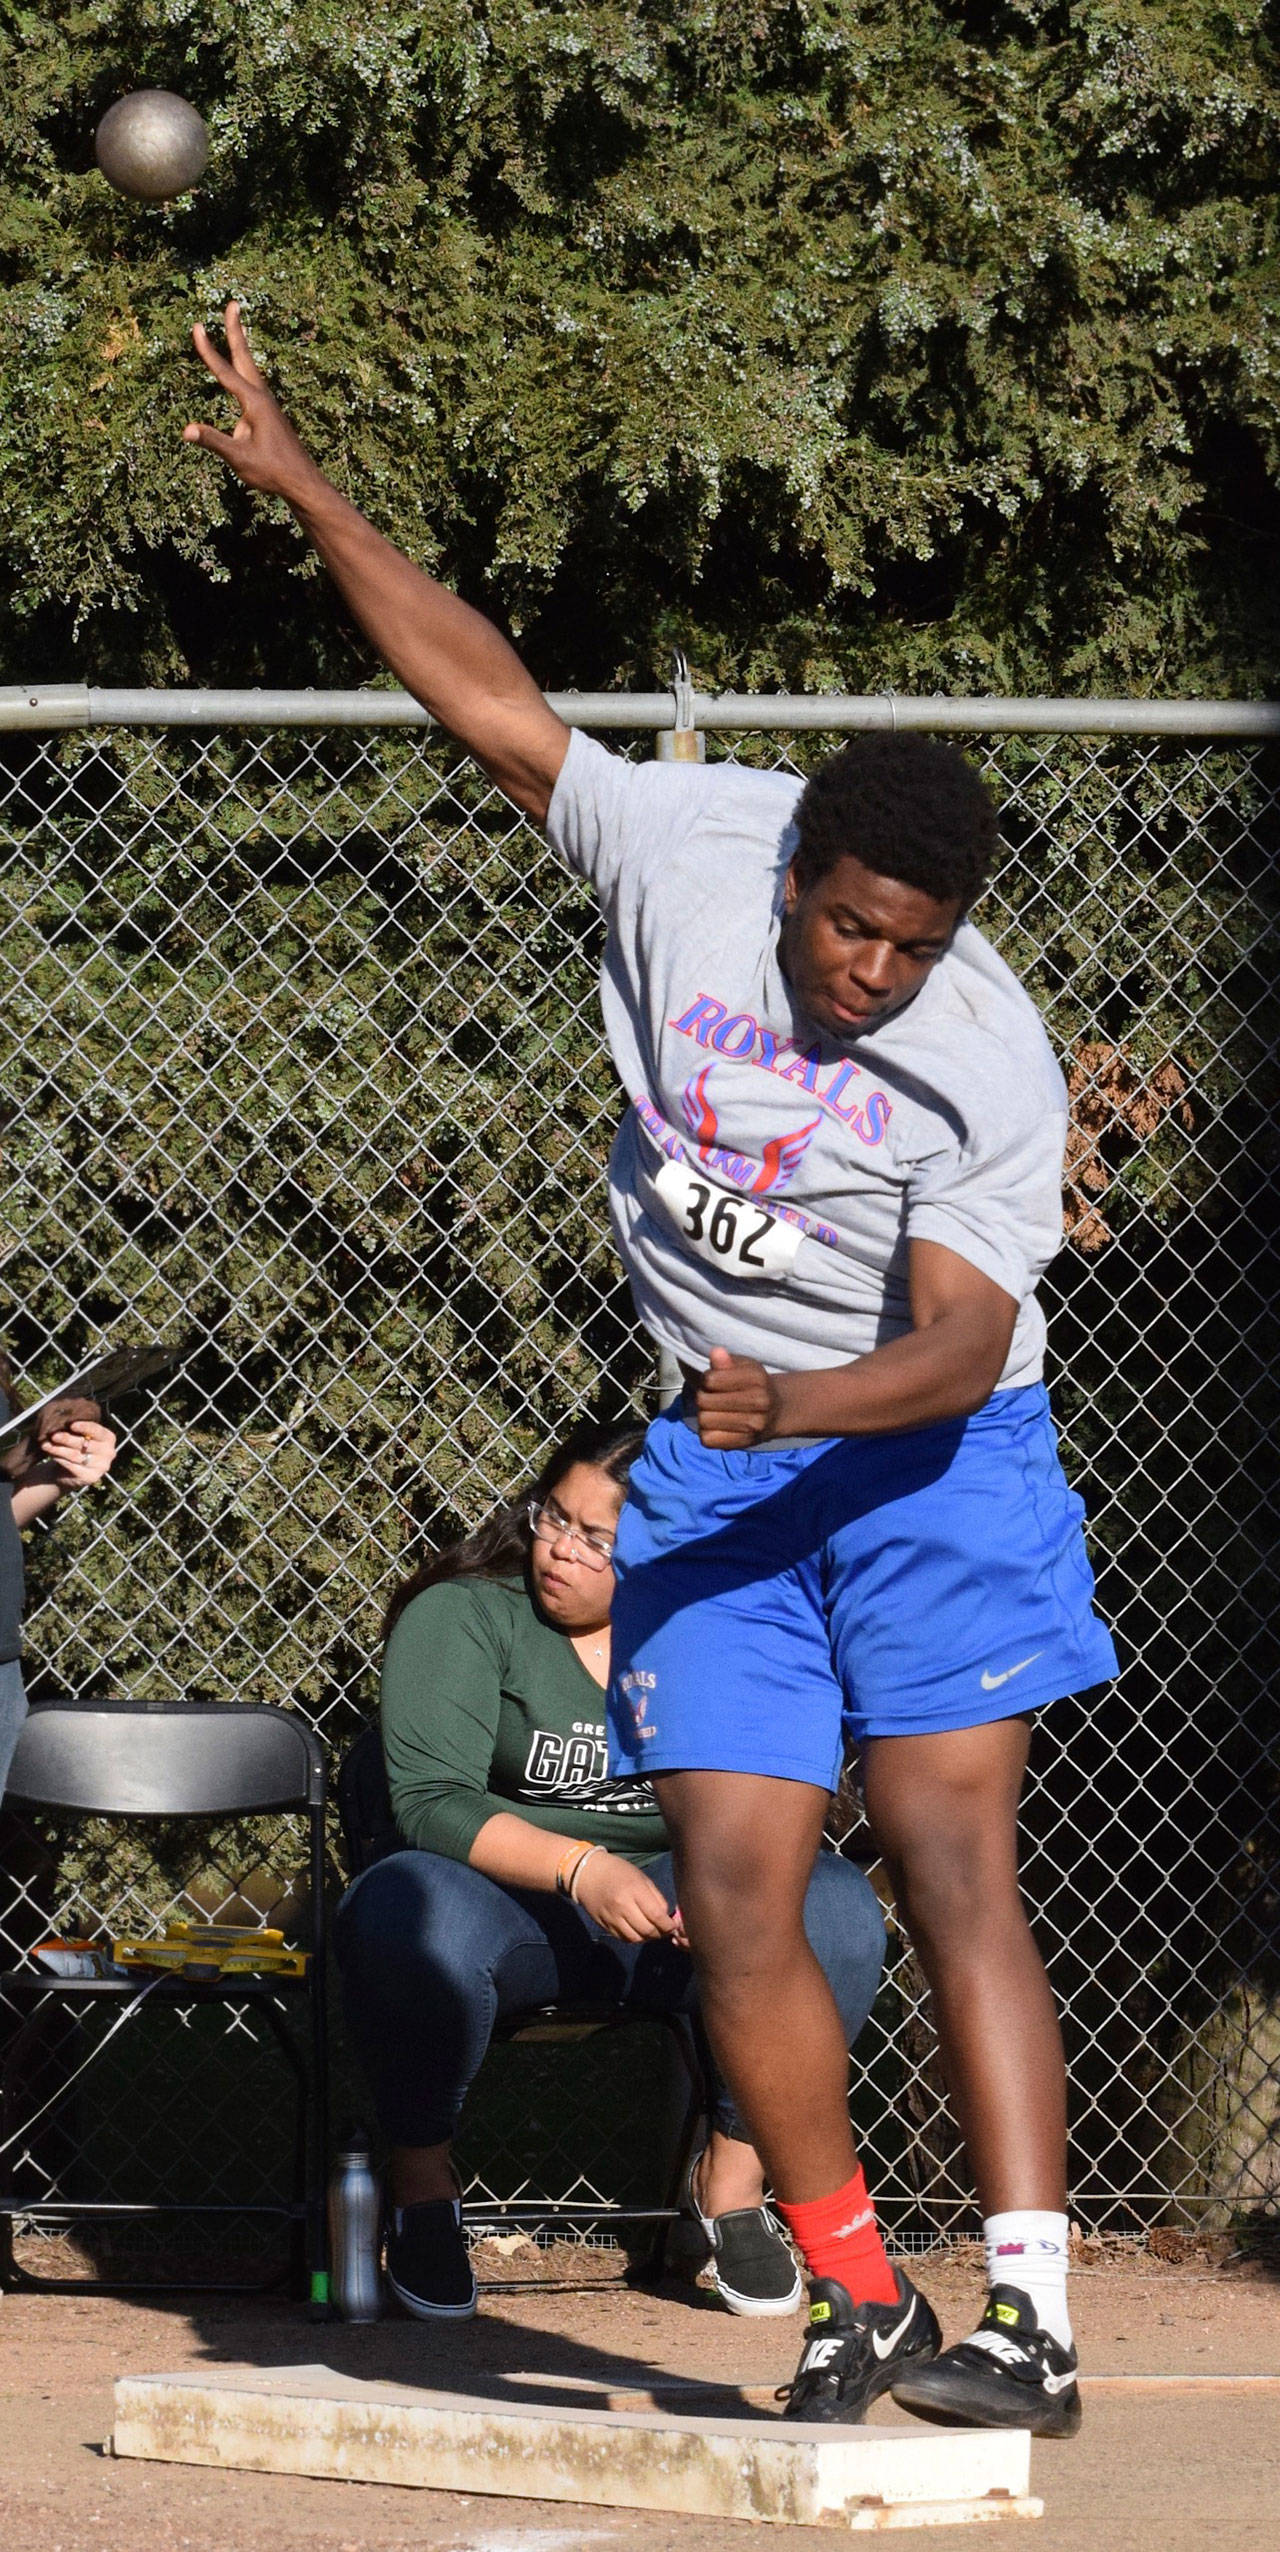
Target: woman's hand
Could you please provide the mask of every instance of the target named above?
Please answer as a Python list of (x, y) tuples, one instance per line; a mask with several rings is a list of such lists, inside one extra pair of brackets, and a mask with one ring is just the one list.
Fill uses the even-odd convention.
[(82, 1489), (101, 1480), (110, 1469), (118, 1447), (114, 1431), (96, 1421), (70, 1415), (74, 1402), (51, 1411), (55, 1422), (32, 1448), (35, 1458), (12, 1490), (12, 1518), (21, 1529), (52, 1509), (67, 1491)]
[(117, 1449), (117, 1438), (112, 1430), (101, 1424), (88, 1421), (78, 1421), (50, 1434), (40, 1445), (41, 1461), (52, 1468), (57, 1487), (62, 1491), (87, 1487), (104, 1477), (110, 1469)]
[(240, 412), (230, 434), (203, 423), (190, 422), (183, 430), (183, 440), (220, 455), (248, 487), (293, 501), (313, 486), (321, 476), (293, 428), (289, 424), (250, 353), (237, 302), (228, 303), (224, 321), (229, 356), (220, 355), (203, 326), (194, 327), (193, 340), (197, 353), (217, 382), (236, 402)]
[(608, 1935), (634, 1943), (671, 1936), (676, 1931), (678, 1918), (668, 1908), (665, 1897), (643, 1869), (604, 1849), (598, 1849), (582, 1864), (575, 1900)]

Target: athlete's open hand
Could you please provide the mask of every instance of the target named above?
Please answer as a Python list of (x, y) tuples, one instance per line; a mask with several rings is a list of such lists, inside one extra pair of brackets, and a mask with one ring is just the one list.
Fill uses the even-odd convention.
[(711, 1449), (742, 1450), (785, 1431), (780, 1419), (783, 1377), (772, 1375), (758, 1361), (732, 1356), (726, 1349), (712, 1349), (710, 1363), (696, 1388), (696, 1411), (701, 1442)]
[(250, 352), (237, 302), (231, 301), (225, 311), (227, 355), (220, 354), (202, 324), (192, 329), (196, 352), (220, 386), (235, 400), (240, 412), (230, 434), (204, 423), (187, 423), (182, 440), (220, 455), (247, 486), (294, 501), (321, 475), (274, 398)]

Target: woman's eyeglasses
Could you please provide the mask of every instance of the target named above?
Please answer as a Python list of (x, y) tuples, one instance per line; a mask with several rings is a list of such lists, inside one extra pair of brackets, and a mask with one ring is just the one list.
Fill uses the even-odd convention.
[(544, 1542), (567, 1541), (583, 1564), (593, 1570), (601, 1571), (612, 1565), (614, 1539), (612, 1535), (578, 1527), (570, 1523), (550, 1501), (542, 1504), (532, 1501), (526, 1507), (526, 1514), (533, 1535)]

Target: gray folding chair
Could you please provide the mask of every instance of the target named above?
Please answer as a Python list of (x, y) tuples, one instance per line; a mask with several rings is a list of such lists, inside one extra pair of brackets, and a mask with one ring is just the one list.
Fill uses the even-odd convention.
[[(145, 1821), (291, 1813), (307, 1821), (309, 1888), (306, 1978), (241, 1975), (195, 1978), (137, 1970), (125, 1977), (59, 1978), (33, 1964), (0, 1972), (0, 2001), (17, 2023), (0, 2062), (0, 2284), (64, 2291), (158, 2291), (177, 2285), (217, 2292), (254, 2291), (279, 2282), (279, 2271), (260, 2278), (62, 2278), (37, 2275), (13, 2261), (13, 2218), (63, 2229), (88, 2218), (111, 2223), (179, 2217), (271, 2217), (289, 2224), (292, 2267), (306, 2276), (313, 2299), (324, 2296), (327, 2127), (324, 1942), (325, 1758), (321, 1743), (296, 1715), (273, 1707), (96, 1702), (35, 1705), (20, 1734), (7, 1786), (6, 1805), (85, 1817)], [(42, 2108), (19, 2115), (27, 2063), (55, 2014), (87, 2025), (95, 2012), (123, 2011), (143, 1998), (178, 2021), (210, 2003), (260, 2019), (288, 2068), (293, 2087), (292, 2190), (287, 2201), (144, 2201), (50, 2197), (31, 2184), (30, 2141)], [(303, 2047), (289, 2016), (301, 1998), (307, 2008)], [(138, 2119), (138, 2132), (163, 2132), (163, 2122)], [(92, 2052), (81, 2070), (90, 2080), (97, 2043), (88, 2030)]]

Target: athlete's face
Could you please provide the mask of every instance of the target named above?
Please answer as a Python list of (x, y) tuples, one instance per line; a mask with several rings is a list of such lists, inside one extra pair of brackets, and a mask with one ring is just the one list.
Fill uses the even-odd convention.
[(850, 855), (808, 887), (800, 888), (793, 865), (787, 876), (781, 958), (800, 1010), (816, 1027), (846, 1043), (910, 1001), (947, 946), (962, 912), (959, 899), (937, 900), (899, 880), (878, 874)]
[(621, 1506), (620, 1489), (605, 1471), (588, 1462), (571, 1465), (540, 1509), (532, 1529), (530, 1564), (534, 1589), (543, 1612), (560, 1628), (569, 1633), (601, 1629), (608, 1620), (615, 1580), (610, 1556)]

